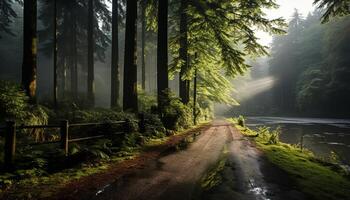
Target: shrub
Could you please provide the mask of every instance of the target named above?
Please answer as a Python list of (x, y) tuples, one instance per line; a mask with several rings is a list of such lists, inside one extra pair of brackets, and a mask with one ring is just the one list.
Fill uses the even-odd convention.
[[(49, 116), (46, 111), (48, 109), (41, 106), (28, 106), (28, 107), (25, 113), (26, 119), (23, 123), (27, 125), (43, 125), (48, 124), (49, 118)], [(43, 129), (27, 129), (22, 131), (25, 133), (36, 140), (37, 141), (45, 141), (46, 139), (45, 134), (45, 130)]]
[(18, 84), (13, 83), (6, 81), (0, 81), (0, 118), (1, 122), (2, 122), (8, 119), (20, 121), (21, 121), (26, 118), (25, 117), (27, 106), (27, 101), (28, 99), (24, 92)]
[(260, 127), (258, 131), (258, 136), (260, 141), (266, 144), (277, 144), (281, 141), (279, 141), (279, 136), (281, 132), (281, 128), (279, 127), (278, 127), (274, 130), (270, 131), (269, 128), (265, 127)]
[(165, 128), (162, 123), (162, 122), (158, 116), (159, 115), (146, 113), (145, 116), (145, 131), (144, 135), (147, 137), (155, 138), (159, 138), (164, 137), (166, 132)]
[(245, 127), (245, 120), (243, 116), (241, 114), (237, 119), (237, 124), (242, 127)]
[(173, 93), (169, 92), (167, 92), (168, 98), (167, 102), (165, 104), (164, 110), (161, 111), (161, 119), (166, 129), (173, 130), (179, 130), (181, 129), (190, 127), (192, 124), (193, 119), (192, 118), (192, 112), (190, 108), (182, 103), (179, 98), (176, 97)]
[(155, 95), (153, 95), (146, 93), (139, 85), (138, 88), (138, 97), (139, 109), (144, 112), (151, 112), (152, 107), (156, 106), (157, 104), (157, 99)]

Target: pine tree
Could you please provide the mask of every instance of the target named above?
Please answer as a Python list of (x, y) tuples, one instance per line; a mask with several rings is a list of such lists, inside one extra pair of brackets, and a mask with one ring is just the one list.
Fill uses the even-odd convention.
[(23, 20), (24, 18), (23, 37), (23, 53), (22, 76), (22, 84), (27, 94), (34, 103), (36, 96), (36, 92), (37, 84), (36, 86), (37, 72), (37, 65), (36, 61), (37, 57), (37, 0), (25, 0), (24, 3)]
[[(223, 73), (213, 73), (212, 75), (231, 77), (233, 78), (240, 74), (243, 74), (250, 66), (244, 62), (247, 56), (258, 56), (267, 55), (267, 47), (260, 44), (255, 34), (257, 27), (269, 33), (281, 33), (285, 32), (281, 29), (285, 24), (281, 18), (270, 20), (265, 17), (264, 9), (276, 8), (277, 4), (273, 1), (262, 0), (246, 1), (234, 1), (230, 0), (218, 1), (204, 1), (193, 0), (185, 2), (188, 4), (186, 7), (181, 5), (181, 1), (174, 2), (177, 6), (178, 10), (174, 12), (176, 16), (174, 17), (175, 23), (180, 30), (171, 31), (177, 34), (172, 35), (170, 44), (173, 60), (170, 68), (172, 73), (181, 72), (182, 78), (180, 81), (193, 79), (195, 69), (197, 69), (199, 74), (205, 71), (215, 69), (219, 67)], [(185, 42), (183, 20), (184, 13), (187, 13), (187, 53), (188, 51), (187, 60), (188, 64), (186, 65), (186, 59), (184, 51)], [(184, 66), (188, 66), (184, 77), (182, 74), (184, 73)], [(215, 78), (211, 77), (213, 81), (220, 80), (219, 77)], [(198, 59), (193, 59), (195, 54), (198, 54)], [(208, 90), (207, 92), (214, 92), (214, 90)], [(230, 98), (229, 94), (224, 97)], [(229, 92), (226, 88), (224, 91)], [(209, 73), (204, 74), (209, 75)]]
[(158, 32), (157, 55), (157, 91), (158, 103), (159, 111), (163, 110), (167, 100), (167, 90), (169, 89), (168, 82), (168, 0), (159, 0), (158, 5)]
[(13, 22), (13, 18), (15, 18), (17, 17), (17, 13), (13, 10), (12, 6), (14, 2), (23, 3), (19, 0), (1, 0), (0, 3), (0, 39), (1, 37), (1, 32), (5, 32), (6, 34), (15, 35), (11, 30), (10, 28), (10, 24)]
[[(58, 22), (56, 27), (57, 33), (56, 39), (57, 43), (57, 75), (56, 93), (60, 95), (58, 100), (68, 95), (64, 95), (67, 89), (65, 85), (68, 85), (67, 74), (69, 68), (71, 78), (70, 83), (72, 96), (74, 101), (76, 100), (78, 88), (77, 81), (81, 74), (78, 67), (80, 65), (82, 70), (87, 71), (86, 67), (87, 59), (87, 26), (88, 22), (87, 18), (88, 12), (88, 1), (82, 0), (61, 0), (57, 2), (57, 13), (56, 17)], [(94, 36), (93, 44), (94, 46), (94, 60), (104, 61), (106, 49), (111, 42), (109, 35), (111, 24), (111, 19), (110, 12), (104, 0), (94, 0), (94, 8), (93, 23), (99, 25), (93, 26)], [(53, 14), (54, 1), (50, 0), (45, 0), (42, 7), (39, 18), (43, 23), (44, 29), (39, 31), (39, 35), (42, 42), (43, 40), (42, 50), (47, 56), (51, 56), (54, 45), (52, 34), (48, 34), (54, 31)]]
[(131, 111), (137, 114), (138, 110), (137, 87), (137, 57), (136, 53), (137, 45), (136, 39), (137, 31), (137, 0), (128, 0), (126, 8), (127, 8), (126, 15), (125, 51), (124, 64), (124, 74), (123, 97), (123, 111)]
[(325, 11), (321, 19), (322, 19), (322, 23), (328, 22), (329, 21), (331, 17), (340, 16), (345, 16), (350, 14), (350, 0), (315, 0), (314, 3), (315, 4), (317, 5), (318, 9), (322, 9), (321, 10), (325, 9)]
[(188, 23), (187, 10), (188, 4), (186, 0), (181, 0), (181, 5), (180, 10), (181, 14), (180, 19), (180, 35), (179, 58), (180, 58), (182, 62), (180, 72), (179, 80), (180, 84), (179, 89), (180, 98), (184, 104), (188, 104), (190, 99), (190, 81), (186, 78), (186, 74), (188, 71)]
[(87, 62), (88, 69), (87, 78), (87, 97), (90, 105), (94, 107), (95, 101), (95, 93), (94, 72), (94, 51), (95, 47), (94, 42), (94, 0), (88, 0), (88, 12), (87, 19), (88, 17), (87, 38), (87, 49), (88, 47)]

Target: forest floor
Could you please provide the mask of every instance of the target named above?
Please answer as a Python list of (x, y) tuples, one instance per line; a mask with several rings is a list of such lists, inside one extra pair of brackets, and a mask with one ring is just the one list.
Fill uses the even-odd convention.
[[(104, 200), (115, 199), (189, 199), (240, 199), (244, 200), (257, 199), (281, 199), (285, 200), (294, 199), (307, 199), (297, 188), (285, 172), (270, 164), (261, 151), (256, 148), (255, 144), (245, 137), (227, 121), (216, 120), (212, 125), (201, 130), (201, 134), (197, 136), (194, 142), (183, 149), (174, 148), (157, 148), (134, 160), (126, 161), (116, 166), (108, 172), (83, 178), (67, 185), (58, 193), (53, 196), (59, 199), (100, 199)], [(175, 136), (173, 144), (178, 143)], [(170, 139), (168, 145), (172, 143)]]

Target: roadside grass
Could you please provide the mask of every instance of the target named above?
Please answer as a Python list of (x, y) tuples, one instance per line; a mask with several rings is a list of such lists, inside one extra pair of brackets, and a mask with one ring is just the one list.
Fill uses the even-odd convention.
[[(333, 200), (350, 199), (350, 175), (337, 163), (332, 163), (318, 158), (311, 152), (307, 150), (302, 150), (297, 146), (283, 143), (278, 140), (278, 135), (277, 131), (269, 131), (268, 128), (260, 128), (257, 132), (245, 127), (234, 125), (240, 130), (242, 134), (249, 137), (253, 137), (257, 147), (263, 151), (270, 162), (282, 169), (289, 174), (291, 178), (295, 180), (299, 187), (299, 189), (312, 198), (316, 200)], [(277, 134), (274, 137), (273, 134)]]
[(228, 155), (227, 147), (225, 145), (224, 148), (218, 162), (206, 173), (204, 177), (201, 178), (200, 182), (200, 186), (202, 191), (209, 191), (211, 190), (222, 183), (223, 179), (223, 177), (222, 173), (225, 167), (227, 161)]

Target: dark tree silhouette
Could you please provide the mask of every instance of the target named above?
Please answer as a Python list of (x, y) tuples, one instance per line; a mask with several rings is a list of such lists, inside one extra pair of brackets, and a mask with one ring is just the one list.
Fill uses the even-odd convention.
[(87, 30), (88, 36), (87, 41), (88, 39), (88, 65), (87, 90), (87, 95), (89, 103), (93, 106), (95, 101), (95, 96), (94, 75), (94, 26), (94, 0), (89, 0), (88, 5), (88, 26)]
[(128, 0), (127, 2), (126, 21), (125, 46), (124, 69), (124, 74), (123, 97), (123, 111), (131, 111), (136, 113), (138, 111), (137, 88), (137, 56), (136, 52), (137, 48), (137, 37), (136, 39), (137, 31), (137, 0)]
[(37, 0), (24, 0), (24, 5), (23, 20), (24, 18), (23, 27), (23, 53), (22, 76), (22, 84), (27, 94), (33, 102), (34, 100), (35, 102), (37, 84), (36, 86), (37, 72), (37, 61), (36, 63), (37, 55)]
[(167, 96), (166, 92), (169, 87), (168, 86), (168, 0), (159, 0), (158, 5), (158, 32), (157, 55), (157, 84), (158, 104), (159, 110), (162, 111), (167, 100)]
[(188, 21), (187, 14), (187, 10), (188, 4), (186, 0), (181, 0), (181, 5), (180, 10), (181, 14), (180, 19), (180, 46), (179, 53), (180, 58), (182, 61), (179, 80), (180, 84), (179, 85), (179, 91), (180, 97), (182, 101), (185, 105), (189, 103), (190, 93), (190, 81), (185, 79), (186, 74), (188, 71), (188, 26), (187, 19)]
[(112, 5), (112, 53), (111, 60), (112, 58), (111, 67), (111, 107), (117, 107), (119, 104), (119, 89), (120, 85), (119, 76), (119, 49), (118, 34), (119, 13), (118, 8), (119, 10), (119, 4), (118, 0), (113, 0)]

